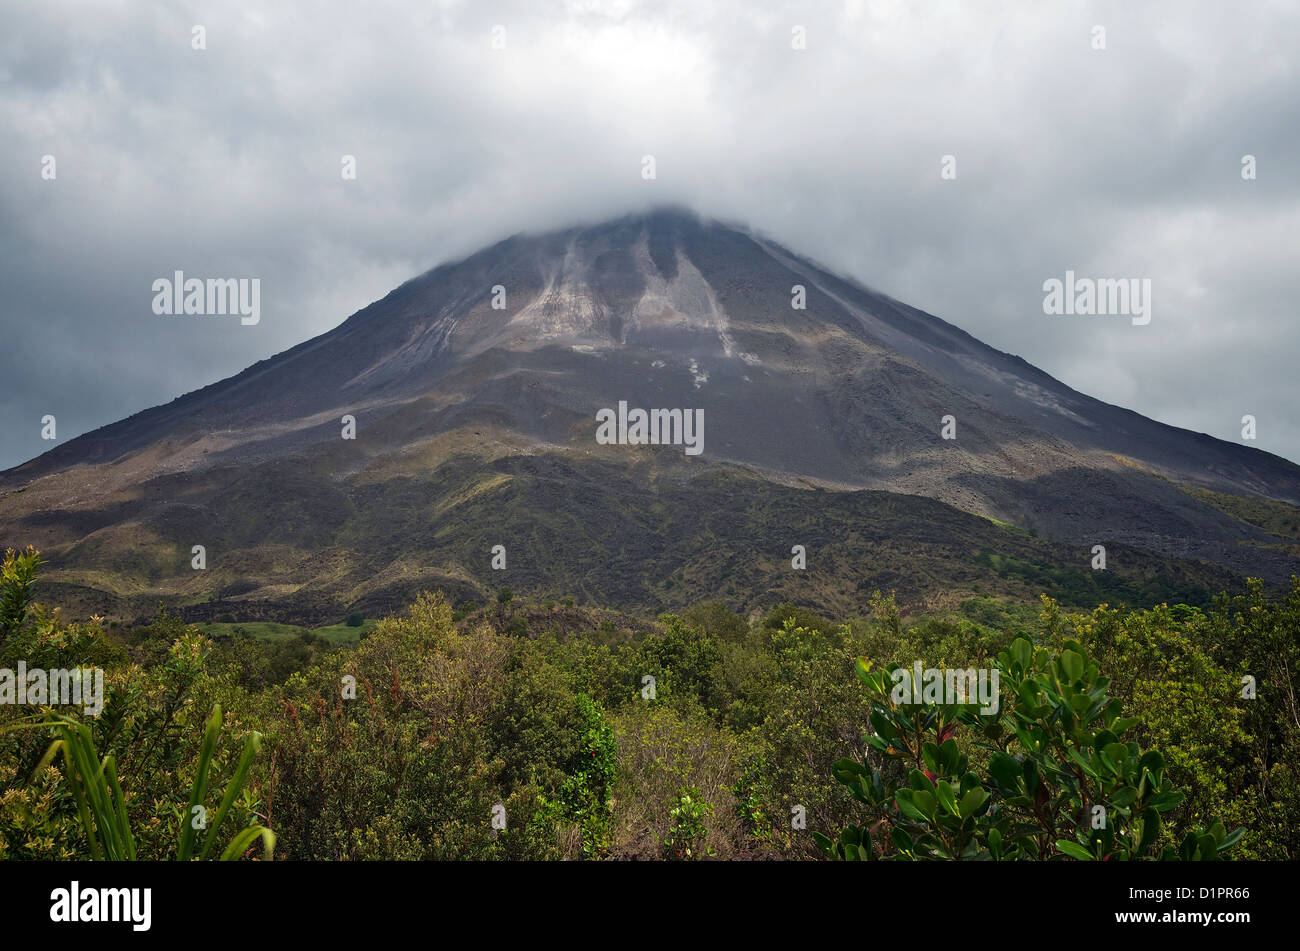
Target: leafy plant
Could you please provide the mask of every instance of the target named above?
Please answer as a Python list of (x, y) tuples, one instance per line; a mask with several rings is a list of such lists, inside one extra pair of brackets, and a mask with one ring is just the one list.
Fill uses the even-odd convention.
[(703, 801), (697, 788), (691, 787), (680, 790), (677, 803), (669, 812), (670, 826), (664, 841), (665, 857), (671, 860), (688, 860), (698, 857), (702, 851), (712, 855), (712, 850), (704, 850), (703, 846), (707, 832), (705, 820), (713, 811), (713, 804)]
[(575, 699), (582, 740), (572, 770), (553, 797), (542, 797), (539, 814), (542, 819), (572, 821), (581, 832), (581, 852), (586, 856), (602, 854), (608, 846), (612, 813), (610, 797), (616, 774), (617, 748), (612, 728), (607, 724), (602, 707), (586, 694), (578, 694)]
[(13, 549), (8, 549), (0, 566), (0, 640), (21, 626), (26, 617), (34, 592), (36, 571), (40, 563), (39, 555), (34, 548), (30, 547), (20, 554)]
[(740, 774), (731, 789), (735, 799), (735, 813), (747, 835), (764, 842), (770, 842), (773, 837), (771, 826), (772, 821), (765, 807), (765, 801), (771, 797), (771, 772), (766, 761), (760, 755), (742, 766)]
[[(1068, 857), (1081, 860), (1214, 859), (1240, 841), (1242, 829), (1228, 834), (1220, 821), (1187, 831), (1179, 847), (1156, 847), (1164, 816), (1183, 802), (1185, 794), (1171, 787), (1162, 755), (1121, 739), (1137, 720), (1121, 716), (1121, 703), (1108, 694), (1109, 681), (1077, 642), (1065, 640), (1059, 650), (1037, 647), (1020, 637), (996, 659), (1005, 707), (997, 715), (983, 716), (973, 704), (893, 703), (888, 674), (859, 659), (856, 670), (871, 696), (869, 747), (882, 760), (876, 767), (849, 758), (836, 763), (833, 774), (872, 815), (869, 824), (847, 826), (834, 841), (819, 833), (813, 835), (825, 854), (835, 859), (1050, 859)], [(973, 771), (958, 738), (962, 726), (988, 755), (986, 776)]]
[[(9, 725), (3, 732), (22, 729), (52, 729), (56, 737), (33, 772), (33, 781), (61, 754), (66, 766), (65, 774), (87, 842), (92, 860), (135, 861), (137, 845), (127, 817), (127, 801), (118, 777), (115, 756), (99, 758), (89, 726), (71, 718), (51, 715), (41, 722)], [(194, 809), (203, 802), (210, 780), (209, 772), (223, 717), (219, 703), (207, 722), (189, 804), (182, 821), (176, 857), (183, 862), (195, 857)], [(255, 731), (247, 737), (244, 748), (218, 809), (196, 854), (199, 859), (207, 858), (216, 844), (217, 833), (248, 778), (249, 769), (260, 747), (261, 735)], [(270, 829), (260, 825), (250, 825), (237, 833), (219, 857), (224, 861), (239, 859), (259, 837), (263, 841), (265, 858), (271, 858), (276, 838)]]

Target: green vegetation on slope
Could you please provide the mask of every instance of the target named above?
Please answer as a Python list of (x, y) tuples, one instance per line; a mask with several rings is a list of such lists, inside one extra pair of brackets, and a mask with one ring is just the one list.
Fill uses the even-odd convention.
[(1240, 521), (1254, 526), (1279, 538), (1293, 542), (1300, 542), (1300, 511), (1294, 506), (1268, 499), (1222, 493), (1194, 486), (1180, 485), (1182, 491)]
[(310, 635), (336, 645), (356, 642), (375, 628), (378, 622), (374, 619), (366, 619), (360, 625), (354, 626), (343, 623), (312, 628), (276, 622), (260, 621), (232, 622), (200, 622), (194, 626), (201, 632), (213, 638), (246, 636), (267, 641), (284, 641)]
[[(954, 604), (977, 594), (1030, 602), (1043, 590), (1072, 608), (1122, 602), (1138, 608), (1173, 599), (1206, 607), (1215, 591), (1241, 591), (1242, 579), (1227, 570), (1107, 542), (1109, 562), (1106, 572), (1092, 572), (1088, 548), (1063, 545), (923, 497), (875, 491), (832, 491), (779, 485), (738, 467), (696, 465), (662, 454), (629, 464), (557, 454), (517, 455), (491, 459), (459, 454), (407, 472), (363, 471), (344, 483), (306, 458), (300, 466), (207, 471), (189, 478), (160, 477), (145, 498), (181, 493), (211, 504), (151, 515), (145, 501), (124, 502), (121, 525), (109, 541), (102, 530), (51, 552), (47, 589), (68, 609), (126, 619), (149, 618), (160, 601), (192, 621), (275, 621), (315, 628), (357, 610), (372, 618), (403, 610), (422, 590), (443, 590), (451, 601), (488, 601), (503, 583), (533, 600), (570, 594), (583, 604), (614, 607), (651, 615), (719, 597), (744, 614), (789, 600), (841, 618), (859, 611), (874, 590), (894, 591), (904, 608)], [(192, 570), (190, 548), (200, 538), (207, 547), (207, 569)], [(499, 543), (508, 549), (508, 572), (493, 571), (490, 551)], [(796, 543), (807, 550), (807, 570), (791, 571), (791, 549)]]

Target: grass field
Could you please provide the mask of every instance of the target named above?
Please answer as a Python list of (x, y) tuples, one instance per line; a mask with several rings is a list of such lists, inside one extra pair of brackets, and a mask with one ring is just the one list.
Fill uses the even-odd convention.
[(372, 631), (378, 622), (373, 619), (366, 619), (361, 626), (351, 627), (343, 623), (319, 627), (314, 629), (291, 624), (261, 621), (237, 622), (230, 623), (210, 622), (199, 623), (195, 625), (200, 631), (211, 636), (219, 635), (236, 636), (241, 631), (248, 636), (267, 641), (280, 641), (292, 639), (309, 632), (323, 638), (332, 644), (356, 643), (363, 632)]

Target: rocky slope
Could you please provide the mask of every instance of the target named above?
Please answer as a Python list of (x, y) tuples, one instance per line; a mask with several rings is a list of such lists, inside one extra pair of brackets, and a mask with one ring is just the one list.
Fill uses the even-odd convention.
[[(1285, 514), (1300, 498), (1300, 467), (1270, 454), (1164, 425), (1077, 393), (1014, 356), (989, 348), (954, 326), (828, 272), (761, 237), (675, 209), (542, 235), (517, 236), (411, 280), (334, 329), (228, 379), (68, 442), (0, 476), (0, 544), (41, 546), (61, 586), (123, 606), (164, 598), (193, 605), (209, 599), (346, 607), (389, 587), (429, 581), (481, 594), (505, 575), (488, 570), (486, 545), (500, 543), (521, 553), (508, 569), (540, 592), (586, 577), (596, 592), (638, 606), (670, 605), (678, 597), (662, 586), (679, 570), (693, 576), (692, 593), (704, 593), (726, 575), (690, 535), (708, 524), (650, 517), (677, 490), (719, 479), (766, 509), (789, 492), (798, 500), (778, 533), (764, 531), (755, 512), (736, 511), (723, 546), (729, 556), (788, 572), (789, 549), (830, 509), (839, 528), (822, 542), (852, 563), (867, 489), (936, 500), (960, 511), (941, 517), (915, 500), (897, 502), (914, 516), (891, 522), (900, 551), (930, 530), (915, 520), (952, 521), (956, 547), (944, 563), (960, 590), (958, 566), (1030, 532), (1047, 562), (1086, 567), (1094, 543), (1134, 551), (1127, 568), (1197, 560), (1278, 582), (1300, 567), (1296, 539), (1240, 514), (1237, 497)], [(596, 413), (621, 401), (632, 407), (704, 409), (703, 453), (687, 457), (680, 446), (598, 445)], [(846, 603), (884, 575), (868, 564), (806, 587), (805, 601)], [(632, 521), (647, 550), (612, 536), (577, 552), (583, 524), (627, 533)], [(752, 577), (737, 597), (761, 600), (779, 576)], [(189, 568), (194, 543), (210, 550), (206, 572)], [(940, 438), (944, 416), (955, 418), (956, 439)], [(356, 419), (356, 439), (341, 438), (345, 414)], [(556, 504), (587, 515), (556, 520)], [(792, 307), (794, 286), (803, 287), (805, 308)], [(603, 570), (619, 576), (610, 584), (589, 581)]]

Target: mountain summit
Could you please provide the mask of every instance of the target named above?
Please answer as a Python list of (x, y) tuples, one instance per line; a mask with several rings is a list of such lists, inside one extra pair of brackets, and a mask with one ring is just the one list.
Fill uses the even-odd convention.
[[(1272, 532), (1270, 518), (1300, 501), (1300, 467), (1264, 452), (1167, 426), (1078, 393), (1018, 358), (995, 350), (939, 319), (835, 275), (759, 235), (672, 209), (539, 235), (519, 235), (409, 281), (332, 330), (225, 380), (75, 439), (0, 476), (0, 541), (36, 545), (50, 556), (58, 583), (132, 604), (165, 595), (190, 604), (208, 597), (264, 604), (325, 592), (336, 606), (351, 605), (384, 589), (441, 584), (480, 594), (499, 580), (486, 565), (491, 544), (514, 545), (525, 586), (558, 583), (546, 560), (571, 546), (562, 581), (581, 591), (602, 570), (667, 572), (637, 585), (631, 603), (670, 605), (676, 539), (626, 505), (664, 506), (666, 492), (707, 485), (804, 501), (810, 518), (867, 490), (927, 498), (1071, 549), (1118, 545), (1280, 580), (1299, 565), (1289, 536)], [(666, 447), (604, 444), (596, 439), (598, 413), (621, 406), (702, 411), (705, 436), (698, 456)], [(629, 529), (619, 511), (651, 539), (655, 561), (639, 560), (633, 544), (610, 566), (611, 535)], [(813, 527), (794, 521), (755, 559), (778, 561)], [(205, 540), (213, 570), (191, 571), (186, 553)], [(744, 548), (752, 514), (732, 527), (728, 558)], [(858, 529), (846, 514), (844, 538), (827, 535), (821, 545), (857, 545)], [(526, 485), (550, 487), (538, 496), (510, 496)], [(709, 558), (694, 541), (681, 562)], [(575, 521), (556, 525), (556, 505)]]

